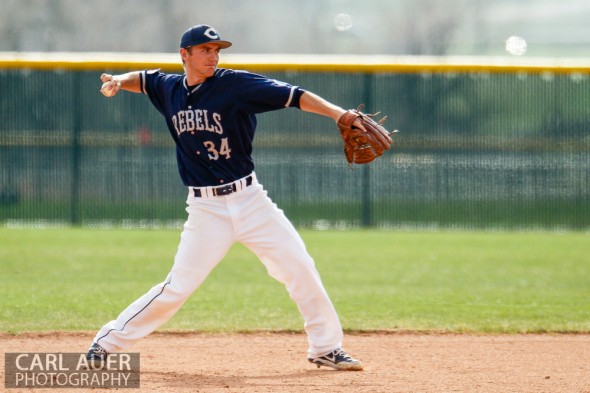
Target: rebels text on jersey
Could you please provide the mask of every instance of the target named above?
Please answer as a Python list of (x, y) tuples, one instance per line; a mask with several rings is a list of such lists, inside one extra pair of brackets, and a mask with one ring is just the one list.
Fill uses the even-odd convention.
[(157, 70), (140, 72), (142, 93), (148, 95), (152, 103), (165, 118), (169, 130), (176, 143), (177, 159), (180, 175), (185, 185), (194, 187), (215, 186), (229, 183), (244, 177), (254, 171), (254, 164), (251, 157), (252, 147), (256, 125), (256, 114), (288, 107), (298, 107), (300, 98), (304, 90), (298, 87), (249, 72), (224, 69), (217, 69), (213, 77), (207, 79), (203, 84), (191, 87), (187, 85), (185, 75), (161, 73)]

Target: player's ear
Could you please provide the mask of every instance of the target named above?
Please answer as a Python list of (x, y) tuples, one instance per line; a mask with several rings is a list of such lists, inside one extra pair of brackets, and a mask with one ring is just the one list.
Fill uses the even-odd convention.
[(180, 48), (179, 52), (181, 57), (182, 62), (185, 63), (189, 56), (189, 51), (185, 48)]

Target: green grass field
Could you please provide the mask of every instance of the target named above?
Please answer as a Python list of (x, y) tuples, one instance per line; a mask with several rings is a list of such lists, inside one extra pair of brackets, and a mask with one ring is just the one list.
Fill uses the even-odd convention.
[[(577, 232), (556, 233), (540, 232), (419, 232), (357, 230), (351, 231), (301, 231), (304, 239), (347, 331), (383, 330), (440, 331), (481, 333), (548, 332), (590, 332), (590, 234)], [(151, 287), (164, 279), (170, 268), (179, 238), (178, 230), (18, 229), (0, 228), (0, 331), (11, 332), (55, 330), (96, 330)], [(302, 320), (283, 287), (268, 276), (264, 267), (248, 249), (236, 244), (229, 254), (174, 318), (160, 329), (166, 330), (243, 331), (266, 329), (302, 331)]]

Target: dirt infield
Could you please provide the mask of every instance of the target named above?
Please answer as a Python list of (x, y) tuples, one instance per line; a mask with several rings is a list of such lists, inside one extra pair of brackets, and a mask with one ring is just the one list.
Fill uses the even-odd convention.
[[(318, 369), (306, 361), (306, 337), (301, 334), (273, 333), (236, 334), (171, 333), (155, 333), (142, 340), (132, 351), (141, 353), (141, 389), (117, 389), (119, 391), (164, 392), (262, 392), (349, 392), (354, 393), (375, 392), (565, 392), (590, 393), (590, 335), (510, 335), (488, 336), (441, 334), (377, 333), (346, 335), (345, 348), (365, 363), (365, 370), (360, 372), (340, 372), (324, 368)], [(84, 352), (92, 339), (93, 333), (58, 333), (9, 335), (0, 333), (0, 346), (3, 352), (1, 377), (4, 381), (4, 352)], [(72, 393), (81, 389), (54, 389), (4, 389), (8, 391), (63, 392)], [(93, 391), (113, 391), (114, 389), (93, 389)]]

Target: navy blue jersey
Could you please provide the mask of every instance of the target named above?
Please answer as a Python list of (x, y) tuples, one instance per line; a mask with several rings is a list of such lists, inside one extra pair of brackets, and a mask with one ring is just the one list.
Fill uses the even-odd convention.
[(169, 130), (176, 143), (177, 159), (180, 175), (184, 184), (192, 187), (215, 186), (226, 184), (247, 176), (255, 169), (251, 154), (256, 125), (256, 114), (293, 106), (298, 107), (300, 97), (304, 90), (292, 85), (249, 72), (224, 69), (217, 69), (214, 75), (197, 87), (188, 87), (185, 75), (167, 74), (157, 71), (141, 71), (141, 91), (148, 95), (152, 103), (165, 118)]

